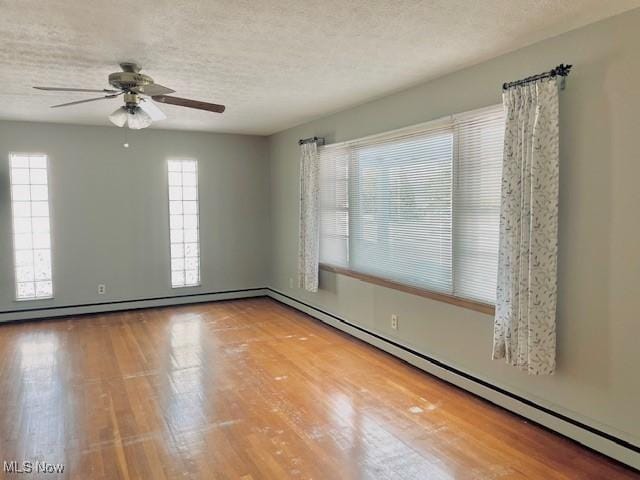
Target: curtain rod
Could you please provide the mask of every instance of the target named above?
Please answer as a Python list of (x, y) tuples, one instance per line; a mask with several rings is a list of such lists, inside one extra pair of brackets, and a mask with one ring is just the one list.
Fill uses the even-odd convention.
[[(503, 83), (503, 90), (506, 90), (512, 87), (517, 86), (524, 85), (541, 79), (559, 76), (564, 78), (569, 75), (572, 65), (561, 64), (549, 71), (527, 77), (523, 79), (510, 82)], [(325, 144), (325, 138), (315, 136), (313, 137), (305, 138), (298, 141), (299, 145), (316, 142), (321, 146)]]
[(324, 145), (325, 140), (323, 137), (319, 137), (313, 136), (315, 137), (304, 138), (306, 139), (300, 139), (298, 142), (299, 145), (301, 145), (309, 143), (318, 143), (318, 145)]
[(552, 70), (525, 78), (520, 80), (509, 82), (504, 83), (502, 89), (506, 90), (512, 87), (517, 86), (524, 85), (541, 79), (559, 76), (564, 77), (568, 76), (571, 69), (573, 65), (560, 64)]

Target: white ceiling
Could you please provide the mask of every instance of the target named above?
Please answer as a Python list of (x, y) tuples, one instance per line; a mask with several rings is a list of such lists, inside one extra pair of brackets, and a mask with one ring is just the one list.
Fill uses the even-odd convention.
[(49, 105), (90, 97), (94, 94), (61, 94), (32, 90), (32, 85), (107, 88), (107, 74), (119, 70), (118, 61), (134, 60), (158, 83), (175, 89), (177, 96), (225, 104), (228, 110), (222, 115), (165, 105), (161, 107), (170, 118), (154, 125), (159, 128), (269, 134), (366, 101), (621, 12), (640, 6), (640, 0), (421, 0), (239, 0), (231, 1), (211, 0), (113, 0), (23, 0), (1, 2), (0, 29), (0, 119), (108, 125), (107, 115), (122, 103), (115, 99), (52, 110)]

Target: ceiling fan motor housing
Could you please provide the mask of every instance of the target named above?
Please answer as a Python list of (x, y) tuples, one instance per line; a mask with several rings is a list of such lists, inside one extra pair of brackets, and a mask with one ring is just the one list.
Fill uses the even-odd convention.
[(116, 88), (123, 90), (126, 92), (134, 88), (138, 88), (141, 94), (144, 90), (144, 86), (153, 84), (153, 79), (147, 75), (136, 72), (116, 72), (109, 75), (109, 84)]

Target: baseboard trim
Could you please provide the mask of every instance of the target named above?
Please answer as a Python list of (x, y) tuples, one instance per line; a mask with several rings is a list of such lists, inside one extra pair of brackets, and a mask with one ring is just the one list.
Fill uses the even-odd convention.
[(315, 318), (399, 358), (443, 380), (523, 418), (579, 443), (588, 448), (622, 463), (626, 466), (640, 472), (640, 446), (546, 407), (447, 364), (376, 333), (370, 331), (334, 314), (304, 302), (272, 288), (268, 288), (268, 296), (280, 302)]
[(22, 321), (73, 315), (77, 315), (126, 310), (131, 310), (166, 306), (190, 304), (227, 300), (268, 296), (268, 291), (265, 287), (230, 290), (182, 295), (138, 299), (120, 300), (105, 302), (58, 306), (52, 306), (13, 310), (0, 312), (0, 323), (16, 321)]

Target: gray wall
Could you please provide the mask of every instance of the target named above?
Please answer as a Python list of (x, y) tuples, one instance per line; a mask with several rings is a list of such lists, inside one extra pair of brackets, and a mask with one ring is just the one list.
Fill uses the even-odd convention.
[[(124, 132), (119, 128), (8, 122), (0, 122), (0, 226), (0, 310), (81, 304), (119, 300), (139, 299), (265, 286), (268, 282), (269, 199), (267, 143), (265, 137), (154, 130), (127, 131), (130, 149), (123, 148)], [(50, 198), (52, 221), (54, 300), (14, 302), (14, 289), (8, 161), (8, 152), (43, 152), (49, 155)], [(170, 289), (166, 159), (174, 157), (196, 158), (199, 163), (200, 232), (202, 285), (197, 288)], [(97, 295), (98, 283), (106, 283), (107, 295)]]
[[(272, 288), (333, 313), (529, 399), (640, 445), (640, 348), (640, 219), (640, 150), (637, 145), (640, 138), (640, 9), (600, 22), (393, 95), (278, 133), (270, 138), (271, 190)], [(492, 318), (480, 313), (325, 272), (321, 276), (321, 290), (313, 295), (289, 286), (295, 277), (298, 230), (298, 139), (315, 135), (327, 137), (329, 144), (381, 132), (501, 102), (501, 83), (549, 69), (560, 63), (571, 63), (575, 65), (561, 98), (561, 161), (559, 243), (558, 370), (554, 376), (532, 377), (491, 358)], [(390, 329), (390, 314), (399, 314), (399, 331)]]

